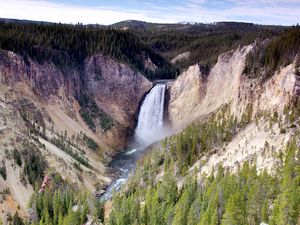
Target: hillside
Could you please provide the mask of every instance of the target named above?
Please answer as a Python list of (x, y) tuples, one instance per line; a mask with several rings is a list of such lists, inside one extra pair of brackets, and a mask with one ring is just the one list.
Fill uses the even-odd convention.
[[(264, 39), (273, 37), (284, 31), (285, 27), (279, 26), (273, 26), (259, 25), (250, 23), (228, 22), (220, 22), (209, 24), (205, 24), (197, 23), (193, 24), (189, 23), (177, 24), (161, 24), (145, 23), (137, 21), (125, 21), (112, 26), (121, 29), (127, 27), (129, 32), (131, 31), (139, 36), (142, 41), (153, 51), (160, 54), (169, 61), (170, 61), (182, 53), (189, 52), (189, 57), (178, 61), (175, 65), (181, 72), (190, 66), (196, 63), (200, 63), (203, 68), (208, 72), (212, 66), (217, 62), (218, 55), (222, 53), (236, 48), (240, 45), (247, 45), (253, 43), (257, 39)], [(144, 26), (137, 26), (141, 24)]]
[[(81, 35), (89, 36), (87, 31), (83, 28), (61, 25), (18, 24), (6, 23), (1, 25), (0, 37), (0, 84), (1, 114), (0, 118), (1, 166), (0, 188), (3, 194), (4, 210), (0, 214), (4, 221), (9, 217), (9, 213), (14, 214), (16, 210), (24, 217), (28, 219), (27, 206), (31, 196), (42, 182), (45, 175), (61, 174), (62, 178), (68, 181), (73, 188), (83, 190), (97, 194), (102, 193), (104, 188), (111, 182), (113, 175), (106, 167), (111, 157), (123, 149), (132, 133), (136, 122), (136, 115), (139, 108), (140, 101), (153, 85), (140, 71), (128, 62), (129, 58), (123, 53), (124, 61), (109, 54), (105, 54), (99, 51), (88, 55), (83, 48), (87, 41)], [(10, 203), (5, 201), (8, 195), (12, 207), (4, 207)], [(142, 56), (142, 51), (137, 49), (141, 54), (135, 53), (137, 57)], [(123, 37), (128, 34), (117, 34), (117, 37)], [(148, 65), (156, 66), (148, 61)], [(114, 35), (112, 30), (108, 35)], [(73, 35), (69, 32), (74, 31)]]
[[(117, 30), (96, 28), (92, 26), (58, 24), (20, 23), (0, 22), (0, 44), (2, 49), (9, 50), (34, 59), (41, 63), (45, 61), (50, 61), (61, 68), (75, 68), (82, 69), (83, 62), (88, 57), (98, 52), (111, 57), (128, 64), (133, 68), (153, 79), (161, 78), (170, 76), (174, 76), (171, 66), (160, 56), (149, 49), (146, 45), (142, 44), (136, 36), (127, 32)], [(165, 73), (163, 74), (154, 71), (163, 69)]]
[[(5, 21), (0, 23), (0, 187), (2, 199), (0, 216), (8, 224), (24, 224), (21, 218), (34, 224), (92, 224), (185, 224), (298, 224), (300, 211), (299, 166), (299, 70), (300, 34), (299, 27), (286, 28), (275, 26), (264, 26), (247, 23), (222, 22), (213, 24), (154, 24), (137, 21), (124, 21), (109, 27), (39, 23)], [(107, 166), (115, 155), (128, 149), (133, 138), (141, 105), (157, 79), (169, 79), (163, 101), (165, 123), (170, 127), (173, 135), (149, 147), (138, 163), (136, 170), (120, 192), (114, 194), (112, 200), (104, 203), (98, 199), (119, 174)], [(138, 149), (130, 149), (132, 153)]]
[[(204, 74), (198, 64), (192, 66), (178, 77), (176, 81), (169, 86), (169, 102), (168, 109), (170, 124), (179, 131), (177, 134), (165, 139), (158, 148), (154, 149), (141, 160), (138, 168), (120, 194), (116, 194), (112, 201), (112, 210), (107, 220), (108, 224), (236, 224), (298, 224), (300, 208), (299, 161), (299, 60), (298, 62), (300, 30), (296, 27), (289, 30), (273, 40), (266, 42), (258, 42), (221, 54), (208, 75)], [(275, 52), (280, 52), (280, 56), (290, 56), (277, 58), (276, 67), (272, 66), (274, 61), (262, 61), (255, 77), (249, 75), (244, 68), (251, 67), (252, 59), (256, 54), (258, 48), (262, 58), (269, 58)]]

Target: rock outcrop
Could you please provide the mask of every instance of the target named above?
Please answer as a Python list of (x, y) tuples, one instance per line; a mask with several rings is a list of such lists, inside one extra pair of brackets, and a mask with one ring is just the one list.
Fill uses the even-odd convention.
[[(101, 54), (97, 54), (87, 58), (81, 68), (72, 68), (60, 67), (50, 62), (40, 63), (30, 58), (19, 55), (9, 51), (0, 50), (0, 162), (6, 161), (7, 178), (5, 180), (0, 177), (0, 189), (9, 188), (15, 205), (19, 204), (23, 213), (33, 189), (29, 183), (26, 188), (18, 176), (22, 173), (22, 168), (16, 165), (9, 155), (15, 148), (22, 153), (25, 141), (40, 151), (47, 161), (49, 170), (59, 172), (63, 178), (78, 186), (94, 192), (100, 192), (111, 180), (105, 166), (109, 159), (108, 155), (114, 155), (125, 146), (128, 136), (135, 126), (136, 117), (140, 102), (152, 86), (151, 82), (146, 79), (142, 74), (121, 63)], [(88, 93), (90, 98), (96, 103), (97, 107), (116, 121), (110, 129), (104, 130), (99, 129), (91, 130), (85, 122), (80, 113), (81, 107), (77, 99), (84, 92)], [(100, 146), (93, 150), (88, 146), (87, 141), (92, 139)], [(69, 150), (56, 144), (55, 140), (65, 140), (63, 145), (69, 146)], [(100, 127), (100, 123), (95, 125)]]
[(187, 71), (183, 72), (177, 79), (176, 81), (171, 84), (169, 89), (170, 97), (168, 107), (168, 118), (173, 126), (178, 126), (188, 124), (191, 120), (191, 113), (195, 111), (202, 102), (205, 96), (206, 82), (206, 77), (202, 74), (199, 65), (195, 65), (190, 67)]
[(204, 117), (217, 110), (222, 106), (226, 104), (230, 104), (231, 112), (240, 117), (249, 102), (252, 104), (254, 113), (258, 111), (267, 110), (274, 110), (274, 108), (282, 111), (285, 105), (297, 93), (297, 77), (295, 73), (295, 67), (294, 63), (285, 67), (278, 71), (267, 81), (263, 81), (259, 78), (255, 79), (251, 79), (243, 74), (247, 54), (252, 50), (253, 45), (249, 45), (220, 55), (216, 64), (215, 64), (206, 79), (201, 72), (198, 65), (191, 66), (188, 70), (181, 74), (175, 82), (169, 87), (170, 97), (168, 110), (170, 121), (174, 128), (183, 126), (199, 118)]
[[(207, 77), (202, 74), (198, 65), (191, 66), (188, 70), (181, 74), (173, 84), (169, 87), (170, 100), (168, 106), (168, 113), (170, 122), (174, 129), (178, 131), (189, 124), (194, 121), (205, 121), (206, 117), (222, 109), (225, 105), (229, 106), (229, 112), (239, 120), (245, 112), (251, 108), (251, 116), (254, 122), (249, 123), (246, 127), (238, 131), (235, 137), (229, 142), (199, 160), (195, 165), (199, 169), (200, 173), (209, 173), (220, 164), (232, 170), (236, 170), (243, 162), (247, 161), (256, 164), (258, 169), (262, 170), (266, 168), (271, 171), (278, 161), (276, 157), (291, 139), (293, 135), (293, 129), (285, 128), (281, 121), (274, 124), (269, 121), (275, 112), (281, 119), (286, 117), (283, 112), (285, 108), (297, 94), (299, 87), (298, 77), (295, 73), (295, 62), (277, 71), (268, 79), (255, 78), (250, 78), (243, 74), (247, 55), (252, 51), (254, 45), (249, 45), (220, 55), (217, 62), (213, 67)], [(269, 116), (266, 118), (258, 115), (263, 113)]]
[(152, 85), (143, 75), (138, 72), (133, 70), (127, 65), (121, 63), (117, 63), (113, 60), (100, 54), (98, 54), (88, 58), (85, 62), (85, 71), (88, 89), (95, 98), (98, 105), (101, 109), (111, 116), (121, 124), (126, 127), (134, 128), (136, 119), (135, 116), (138, 110), (139, 104), (146, 92), (148, 92)]
[[(0, 67), (1, 75), (0, 77), (2, 84), (12, 88), (16, 95), (32, 97), (34, 102), (42, 103), (48, 113), (56, 107), (63, 113), (77, 123), (78, 121), (84, 128), (85, 126), (78, 112), (80, 107), (76, 102), (75, 96), (81, 95), (80, 89), (87, 89), (96, 102), (98, 107), (119, 123), (122, 127), (121, 133), (124, 133), (124, 129), (133, 129), (135, 124), (139, 104), (144, 95), (148, 92), (152, 85), (143, 75), (132, 69), (127, 65), (118, 62), (100, 54), (95, 55), (85, 60), (84, 68), (84, 72), (81, 72), (77, 69), (64, 69), (62, 70), (52, 63), (46, 62), (40, 64), (30, 59), (26, 59), (19, 55), (12, 52), (0, 51)], [(113, 143), (117, 140), (107, 139), (107, 135), (99, 133), (92, 136), (98, 136), (99, 141), (103, 135), (104, 142), (109, 146), (113, 146), (116, 148), (124, 146), (126, 140), (115, 128), (107, 133), (112, 133), (121, 138), (123, 142)], [(55, 119), (60, 123), (64, 123), (64, 120)], [(15, 88), (20, 84), (24, 87)], [(64, 117), (62, 114), (55, 117)], [(75, 133), (69, 129), (71, 134)]]

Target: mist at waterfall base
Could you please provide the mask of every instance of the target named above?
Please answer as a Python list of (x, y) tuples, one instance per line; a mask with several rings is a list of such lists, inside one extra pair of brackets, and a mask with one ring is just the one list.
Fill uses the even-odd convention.
[(111, 198), (113, 191), (119, 191), (121, 187), (127, 180), (131, 171), (135, 168), (135, 165), (138, 159), (145, 153), (145, 149), (150, 145), (155, 142), (161, 140), (170, 134), (170, 129), (164, 123), (164, 106), (166, 85), (162, 84), (156, 84), (146, 96), (141, 106), (138, 118), (138, 122), (133, 139), (129, 145), (128, 151), (119, 154), (115, 156), (111, 162), (109, 163), (109, 167), (119, 171), (119, 175), (117, 179), (108, 187), (106, 191), (100, 198), (105, 201)]
[(158, 84), (151, 90), (144, 100), (141, 108), (139, 113), (138, 122), (135, 132), (134, 141), (142, 146), (146, 146), (165, 137), (166, 129), (164, 126), (164, 110), (165, 90), (166, 86), (162, 84)]

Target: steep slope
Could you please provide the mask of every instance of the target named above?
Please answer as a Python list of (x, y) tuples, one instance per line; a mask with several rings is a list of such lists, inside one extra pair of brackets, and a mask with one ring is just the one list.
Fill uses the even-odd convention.
[(174, 128), (179, 128), (184, 126), (189, 123), (193, 120), (193, 115), (203, 100), (205, 96), (206, 86), (206, 76), (202, 74), (199, 65), (194, 65), (180, 75), (169, 87), (169, 96), (170, 94), (168, 105), (168, 118)]
[[(62, 70), (54, 64), (50, 62), (39, 63), (30, 58), (25, 58), (13, 52), (1, 50), (0, 55), (0, 95), (1, 99), (0, 132), (1, 151), (0, 158), (2, 168), (6, 175), (0, 178), (0, 185), (1, 191), (8, 187), (15, 205), (20, 205), (20, 212), (23, 216), (30, 197), (33, 192), (32, 184), (28, 184), (28, 180), (24, 165), (18, 165), (12, 156), (15, 148), (21, 156), (22, 162), (26, 159), (25, 152), (27, 148), (40, 152), (46, 161), (47, 167), (41, 172), (46, 174), (54, 172), (59, 172), (65, 180), (69, 180), (73, 185), (94, 192), (100, 192), (110, 182), (109, 171), (106, 171), (105, 164), (109, 159), (108, 155), (112, 155), (122, 150), (135, 124), (139, 104), (144, 95), (148, 92), (152, 85), (141, 73), (133, 70), (127, 65), (119, 62), (101, 54), (94, 55), (86, 59), (83, 73), (76, 69)], [(92, 105), (80, 104), (81, 95), (88, 99)], [(94, 125), (93, 130), (89, 125), (84, 113), (88, 115)], [(103, 121), (109, 124), (104, 130)], [(4, 212), (14, 213), (15, 208)]]
[[(221, 54), (209, 74), (203, 73), (200, 65), (196, 64), (181, 74), (175, 82), (169, 84), (169, 95), (168, 112), (170, 123), (178, 133), (163, 140), (160, 146), (156, 147), (142, 159), (136, 171), (121, 193), (117, 194), (112, 202), (112, 209), (107, 220), (108, 224), (130, 224), (139, 221), (149, 224), (171, 224), (175, 225), (196, 224), (299, 224), (300, 202), (300, 188), (299, 184), (300, 172), (299, 126), (300, 120), (299, 72), (300, 34), (299, 27), (292, 29), (277, 39), (259, 42)], [(267, 42), (267, 48), (262, 47)]]
[[(198, 166), (199, 174), (205, 173), (209, 174), (212, 170), (217, 168), (219, 164), (230, 167), (232, 170), (236, 170), (243, 162), (248, 161), (255, 163), (258, 169), (262, 170), (266, 168), (270, 171), (275, 167), (278, 162), (276, 156), (284, 148), (294, 135), (295, 130), (290, 128), (286, 121), (288, 117), (286, 110), (293, 100), (297, 98), (298, 85), (296, 71), (296, 64), (295, 60), (293, 63), (274, 72), (270, 79), (264, 80), (259, 77), (255, 79), (247, 77), (243, 72), (247, 55), (252, 51), (254, 45), (249, 45), (220, 55), (218, 61), (206, 78), (202, 73), (198, 65), (192, 66), (177, 79), (170, 87), (170, 100), (168, 109), (170, 122), (175, 130), (180, 130), (188, 124), (198, 121), (204, 121), (214, 113), (221, 111), (224, 107), (228, 106), (225, 119), (229, 120), (232, 116), (238, 123), (243, 124), (247, 120), (247, 126), (237, 131), (237, 136), (215, 149), (213, 154), (209, 153), (198, 161)], [(293, 113), (291, 110), (287, 113)]]
[[(85, 65), (85, 73), (87, 76), (87, 83), (88, 91), (94, 96), (96, 101), (103, 111), (104, 111), (111, 116), (121, 124), (126, 127), (135, 128), (135, 115), (136, 115), (140, 101), (146, 92), (151, 88), (151, 84), (141, 73), (134, 71), (128, 66), (124, 64), (118, 64), (113, 60), (100, 54), (97, 54), (87, 59)], [(95, 71), (101, 71), (98, 78)]]
[[(250, 79), (243, 74), (246, 57), (254, 46), (250, 45), (220, 55), (218, 61), (209, 74), (207, 78), (202, 74), (198, 65), (192, 66), (179, 77), (170, 87), (169, 119), (175, 128), (191, 122), (201, 117), (204, 117), (215, 111), (225, 104), (231, 104), (231, 110), (236, 116), (240, 117), (248, 103), (252, 103), (254, 112), (271, 110), (275, 107), (282, 111), (284, 107), (296, 94), (297, 86), (295, 70), (296, 63), (293, 63), (275, 72), (272, 78), (263, 83), (259, 78), (255, 79)], [(188, 102), (186, 96), (192, 96)], [(185, 107), (181, 107), (184, 103)]]

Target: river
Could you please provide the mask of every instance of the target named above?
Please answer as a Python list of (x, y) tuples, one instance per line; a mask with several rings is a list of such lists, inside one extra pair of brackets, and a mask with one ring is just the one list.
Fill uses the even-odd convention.
[(156, 84), (150, 91), (146, 96), (141, 106), (138, 118), (138, 122), (133, 139), (129, 146), (128, 150), (115, 156), (108, 166), (120, 173), (116, 180), (113, 181), (107, 189), (105, 193), (100, 198), (105, 201), (111, 198), (113, 191), (119, 191), (121, 187), (127, 180), (130, 174), (134, 169), (137, 161), (145, 152), (146, 148), (153, 143), (162, 139), (168, 135), (168, 129), (164, 125), (164, 107), (166, 84)]

